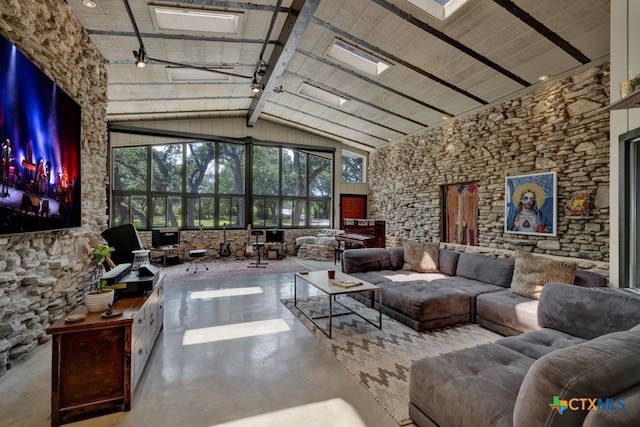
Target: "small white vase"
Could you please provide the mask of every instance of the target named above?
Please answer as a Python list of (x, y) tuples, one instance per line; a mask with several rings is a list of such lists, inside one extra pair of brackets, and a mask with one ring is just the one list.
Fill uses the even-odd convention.
[(109, 289), (101, 292), (95, 291), (91, 291), (85, 294), (85, 304), (89, 312), (100, 312), (108, 310), (108, 304), (113, 304), (115, 293), (113, 289)]

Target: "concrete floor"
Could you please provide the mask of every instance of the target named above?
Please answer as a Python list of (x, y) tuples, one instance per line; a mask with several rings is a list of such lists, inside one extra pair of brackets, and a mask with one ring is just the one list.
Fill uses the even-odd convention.
[[(157, 341), (133, 398), (131, 411), (115, 413), (66, 425), (79, 427), (86, 426), (313, 426), (323, 427), (398, 426), (375, 400), (343, 367), (319, 341), (280, 303), (279, 299), (292, 297), (293, 274), (270, 274), (266, 270), (264, 275), (224, 277), (214, 282), (195, 279), (179, 283), (166, 283), (164, 329)], [(50, 426), (51, 342), (36, 349), (29, 358), (10, 370), (0, 381), (0, 426)], [(215, 340), (223, 330), (243, 331), (243, 323), (258, 322), (249, 326), (248, 331), (264, 330), (259, 335)], [(185, 345), (183, 339), (198, 331), (201, 343)], [(311, 269), (326, 269), (334, 263), (308, 262)], [(221, 296), (197, 293), (222, 289), (228, 290)], [(247, 290), (245, 295), (231, 296), (231, 290)], [(274, 331), (265, 326), (276, 326)]]

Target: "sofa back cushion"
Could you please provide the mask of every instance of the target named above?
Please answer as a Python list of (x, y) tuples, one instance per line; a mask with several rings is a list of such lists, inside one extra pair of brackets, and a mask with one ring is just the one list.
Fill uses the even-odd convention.
[(439, 242), (416, 242), (409, 240), (404, 240), (404, 261), (403, 270), (425, 273), (435, 273), (439, 272), (438, 267), (439, 261), (438, 257), (439, 249)]
[(613, 332), (628, 330), (640, 323), (640, 296), (630, 291), (616, 288), (588, 288), (560, 283), (549, 283), (544, 286), (538, 306), (538, 322), (540, 326), (555, 329), (585, 339), (592, 339), (598, 336)]
[(513, 277), (510, 287), (511, 291), (519, 295), (538, 300), (545, 284), (551, 282), (556, 282), (572, 284), (574, 282), (577, 265), (575, 263), (563, 260), (558, 260), (528, 253), (520, 249), (515, 249), (516, 256)]
[(364, 272), (376, 270), (387, 270), (391, 268), (389, 253), (386, 248), (365, 248), (361, 249), (346, 249), (342, 255), (342, 268), (344, 273)]
[(387, 249), (389, 257), (390, 265), (390, 270), (402, 270), (404, 263), (404, 247), (400, 246), (401, 247), (392, 247)]
[[(514, 427), (543, 426), (581, 426), (589, 411), (583, 410), (572, 410), (572, 406), (581, 408), (581, 401), (576, 401), (563, 411), (548, 406), (554, 402), (569, 401), (574, 398), (600, 398), (604, 400), (614, 396), (640, 383), (640, 358), (637, 353), (640, 346), (640, 331), (625, 331), (605, 335), (589, 341), (552, 352), (538, 359), (528, 371), (520, 388), (513, 412)], [(618, 400), (610, 402), (621, 409)]]
[(576, 285), (586, 287), (603, 287), (607, 286), (608, 282), (607, 277), (597, 273), (589, 271), (583, 270), (576, 270), (574, 282), (572, 282)]
[(446, 274), (450, 276), (455, 276), (456, 274), (457, 265), (460, 253), (453, 251), (442, 249), (439, 252), (439, 269), (441, 273)]
[(506, 288), (510, 286), (512, 278), (514, 266), (514, 261), (506, 259), (502, 259), (473, 253), (462, 253), (458, 260), (456, 271), (456, 275), (470, 279), (478, 280), (487, 283), (492, 284)]

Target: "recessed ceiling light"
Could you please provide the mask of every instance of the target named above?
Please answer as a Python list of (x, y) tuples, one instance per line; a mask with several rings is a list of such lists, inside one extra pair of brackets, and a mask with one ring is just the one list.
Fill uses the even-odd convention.
[(216, 73), (215, 70), (221, 71), (225, 73), (229, 73), (233, 72), (233, 68), (209, 68), (213, 71), (208, 71), (204, 69), (200, 69), (184, 67), (167, 67), (166, 69), (169, 80), (173, 82), (196, 82), (219, 81), (228, 81), (230, 76), (228, 74)]
[(542, 74), (544, 75), (540, 75), (538, 78), (539, 81), (543, 81), (548, 79), (551, 77), (547, 74)]
[(238, 34), (242, 15), (241, 13), (224, 12), (204, 10), (196, 10), (177, 7), (166, 7), (150, 6), (156, 27), (160, 30), (189, 31), (213, 33)]
[(447, 19), (462, 6), (470, 0), (407, 0), (408, 2), (437, 19), (443, 21)]
[(389, 64), (374, 56), (362, 50), (339, 39), (335, 39), (331, 45), (327, 50), (325, 55), (351, 66), (356, 69), (373, 76), (378, 76), (391, 66)]
[(91, 0), (83, 0), (83, 5), (90, 8), (94, 8), (98, 5), (97, 4), (95, 1)]
[(306, 83), (302, 83), (300, 87), (297, 92), (303, 95), (305, 95), (331, 105), (339, 107), (348, 101), (348, 100), (336, 94)]

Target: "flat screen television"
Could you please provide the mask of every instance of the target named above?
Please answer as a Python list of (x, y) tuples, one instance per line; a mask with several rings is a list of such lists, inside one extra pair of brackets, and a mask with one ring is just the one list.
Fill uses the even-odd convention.
[(80, 195), (81, 159), (81, 108), (78, 104), (11, 43), (0, 35), (0, 235), (67, 229), (81, 226), (81, 199)]

